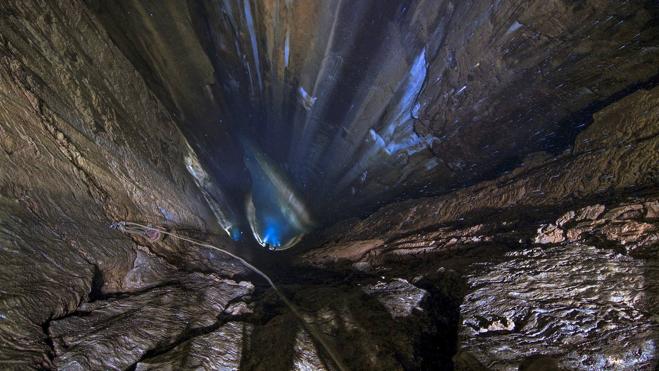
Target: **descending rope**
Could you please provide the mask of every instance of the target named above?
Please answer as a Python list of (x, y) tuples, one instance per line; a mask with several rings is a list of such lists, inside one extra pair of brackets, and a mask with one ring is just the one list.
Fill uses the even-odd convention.
[(242, 258), (231, 252), (216, 246), (168, 231), (162, 228), (154, 227), (132, 222), (122, 221), (112, 223), (111, 228), (128, 234), (139, 235), (145, 237), (151, 241), (155, 241), (159, 239), (159, 234), (167, 235), (180, 240), (196, 245), (212, 249), (227, 255), (239, 261), (245, 266), (266, 280), (266, 281), (284, 303), (298, 319), (305, 329), (324, 349), (338, 368), (342, 371), (347, 371), (347, 369), (331, 346), (326, 341), (314, 324), (305, 320), (301, 313), (297, 309), (293, 303), (289, 301), (283, 293), (274, 283), (269, 276)]

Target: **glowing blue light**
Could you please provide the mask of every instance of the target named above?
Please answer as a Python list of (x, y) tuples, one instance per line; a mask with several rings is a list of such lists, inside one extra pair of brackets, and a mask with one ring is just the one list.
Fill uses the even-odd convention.
[(290, 30), (287, 30), (286, 34), (284, 50), (284, 57), (285, 67), (288, 67), (289, 62), (290, 50)]
[(234, 226), (232, 226), (229, 231), (229, 233), (233, 241), (239, 241), (241, 238), (241, 232), (239, 228)]
[(283, 229), (281, 225), (275, 218), (271, 217), (265, 217), (264, 219), (265, 225), (263, 233), (263, 242), (271, 246), (276, 247), (281, 246), (282, 230)]
[[(414, 120), (418, 115), (421, 109), (421, 104), (415, 101), (421, 92), (427, 73), (426, 53), (424, 48), (413, 63), (406, 80), (401, 86), (398, 94), (398, 100), (387, 120), (387, 124), (381, 129), (377, 131), (373, 129), (370, 130), (370, 137), (376, 147), (381, 148), (389, 155), (393, 155), (399, 152), (405, 151), (409, 157), (431, 146), (433, 140), (433, 136), (419, 136), (415, 131), (413, 127)], [(460, 91), (464, 91), (466, 87)]]
[(251, 192), (246, 199), (246, 215), (255, 240), (262, 246), (275, 250), (284, 250), (298, 243), (304, 234), (308, 231), (312, 224), (308, 211), (302, 201), (290, 185), (285, 176), (266, 156), (245, 139), (242, 144), (245, 148), (245, 163), (250, 173), (252, 181)]

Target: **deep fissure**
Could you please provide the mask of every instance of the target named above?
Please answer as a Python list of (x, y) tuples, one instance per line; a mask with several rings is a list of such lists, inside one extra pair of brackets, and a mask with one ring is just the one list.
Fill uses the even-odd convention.
[(41, 369), (121, 369), (362, 370), (599, 369), (654, 370), (657, 366), (659, 260), (659, 7), (654, 1), (564, 0), (383, 1), (203, 0), (192, 2), (139, 0), (50, 2), (6, 0), (0, 8), (0, 184), (0, 368)]

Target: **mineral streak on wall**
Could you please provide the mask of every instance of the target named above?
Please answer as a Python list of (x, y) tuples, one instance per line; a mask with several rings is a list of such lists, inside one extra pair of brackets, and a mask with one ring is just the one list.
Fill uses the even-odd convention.
[(187, 153), (184, 158), (185, 165), (187, 170), (193, 178), (197, 186), (213, 213), (219, 225), (235, 242), (241, 239), (240, 220), (221, 188), (216, 184), (204, 169), (193, 149), (186, 142)]
[(160, 98), (178, 112), (191, 144), (203, 158), (210, 158), (208, 173), (231, 190), (246, 188), (249, 182), (239, 150), (233, 151), (237, 139), (226, 131), (238, 127), (278, 165), (322, 220), (367, 211), (391, 199), (436, 194), (477, 182), (518, 165), (527, 154), (541, 150), (561, 153), (589, 123), (591, 114), (602, 106), (654, 81), (659, 71), (659, 50), (657, 46), (657, 4), (653, 1), (592, 0), (576, 2), (558, 0), (382, 1), (378, 0), (344, 1), (237, 0), (182, 2), (127, 0), (115, 6), (107, 2), (88, 0), (116, 43), (141, 71)]

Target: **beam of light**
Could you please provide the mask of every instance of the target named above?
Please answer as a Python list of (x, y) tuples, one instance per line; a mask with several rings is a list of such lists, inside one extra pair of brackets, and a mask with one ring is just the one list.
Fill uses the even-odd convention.
[(212, 212), (221, 228), (235, 241), (239, 240), (241, 236), (241, 232), (238, 226), (236, 214), (229, 204), (224, 194), (212, 181), (209, 175), (203, 168), (195, 152), (188, 143), (187, 148), (187, 153), (184, 159), (187, 170), (194, 179), (196, 185), (202, 194)]
[(249, 224), (255, 239), (262, 246), (275, 250), (282, 250), (290, 248), (299, 242), (304, 235), (310, 231), (314, 224), (305, 204), (297, 194), (284, 174), (274, 164), (268, 157), (247, 140), (241, 140), (245, 149), (245, 162), (250, 173), (252, 181), (252, 189), (246, 200), (246, 213)]

